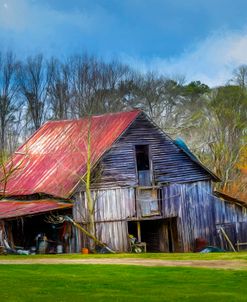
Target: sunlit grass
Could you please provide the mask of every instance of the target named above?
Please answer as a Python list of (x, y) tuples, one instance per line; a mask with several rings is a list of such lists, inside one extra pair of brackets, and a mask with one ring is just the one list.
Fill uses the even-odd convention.
[(247, 291), (247, 271), (220, 270), (188, 268), (148, 267), (135, 266), (103, 265), (2, 265), (0, 268), (0, 282), (1, 280), (0, 293), (1, 301), (15, 302), (52, 301), (69, 301), (73, 302), (80, 301), (173, 301), (241, 301), (246, 301)]
[(247, 252), (232, 253), (210, 253), (206, 254), (196, 253), (148, 253), (138, 254), (130, 253), (108, 254), (87, 254), (89, 255), (77, 254), (43, 255), (31, 255), (27, 256), (19, 255), (0, 255), (0, 259), (9, 259), (7, 260), (16, 259), (39, 259), (48, 258), (81, 259), (104, 258), (133, 258), (152, 259), (175, 260), (247, 260)]

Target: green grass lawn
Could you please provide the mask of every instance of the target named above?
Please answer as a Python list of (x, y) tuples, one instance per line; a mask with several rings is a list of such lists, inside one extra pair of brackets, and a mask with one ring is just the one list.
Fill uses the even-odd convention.
[(54, 302), (59, 301), (67, 301), (71, 302), (82, 301), (175, 301), (223, 301), (247, 301), (247, 271), (222, 270), (187, 268), (151, 267), (111, 265), (0, 265), (0, 301), (16, 302), (21, 301), (29, 302), (38, 301)]
[(86, 255), (78, 254), (71, 254), (49, 255), (31, 255), (27, 256), (19, 255), (9, 255), (5, 256), (0, 254), (0, 259), (8, 259), (6, 260), (15, 259), (28, 259), (51, 258), (56, 258), (75, 259), (110, 258), (135, 258), (152, 259), (175, 260), (247, 260), (247, 252), (242, 252), (236, 253), (227, 252), (223, 253), (210, 253), (206, 254), (194, 253), (145, 253), (139, 254), (129, 253), (107, 254), (90, 254)]

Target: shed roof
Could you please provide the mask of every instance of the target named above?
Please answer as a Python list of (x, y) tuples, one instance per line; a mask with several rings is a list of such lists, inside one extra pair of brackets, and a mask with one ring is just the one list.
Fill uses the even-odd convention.
[(140, 114), (141, 110), (133, 110), (133, 111), (102, 115), (76, 120), (48, 121), (28, 139), (14, 154), (9, 163), (9, 169), (13, 172), (6, 185), (5, 196), (31, 195), (37, 193), (43, 193), (54, 196), (65, 198), (69, 197), (73, 190), (87, 170), (87, 161), (88, 135), (90, 132), (91, 146), (91, 165), (93, 166), (101, 157), (114, 143), (135, 119)]
[(4, 200), (0, 201), (0, 219), (6, 219), (15, 218), (23, 216), (38, 214), (44, 213), (52, 211), (57, 210), (72, 208), (74, 206), (71, 204), (48, 199), (44, 200), (24, 201), (8, 200)]
[(237, 197), (239, 196), (235, 196), (229, 193), (228, 193), (221, 191), (214, 191), (214, 193), (216, 196), (228, 201), (235, 203), (240, 204), (246, 207), (247, 207), (247, 200), (239, 198)]

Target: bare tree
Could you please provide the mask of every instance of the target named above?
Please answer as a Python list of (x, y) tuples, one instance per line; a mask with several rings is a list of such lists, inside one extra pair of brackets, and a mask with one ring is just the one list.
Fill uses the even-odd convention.
[(44, 60), (42, 55), (37, 55), (33, 57), (28, 57), (26, 61), (20, 65), (18, 75), (20, 90), (23, 96), (26, 101), (27, 107), (27, 113), (32, 123), (34, 129), (37, 130), (45, 120), (47, 118), (48, 106), (47, 102), (48, 92), (48, 88), (50, 84), (51, 80), (52, 74), (50, 67)]
[(0, 150), (6, 149), (7, 145), (6, 138), (8, 134), (8, 128), (11, 122), (13, 122), (15, 118), (15, 114), (17, 107), (17, 99), (16, 97), (18, 89), (18, 84), (16, 78), (16, 74), (17, 62), (12, 52), (9, 52), (5, 54), (0, 54)]
[(74, 110), (74, 116), (78, 117), (82, 117), (88, 114), (98, 114), (113, 111), (122, 110), (125, 106), (122, 100), (122, 96), (119, 88), (122, 82), (128, 78), (130, 74), (130, 68), (116, 61), (106, 63), (94, 57), (90, 57), (86, 55), (74, 56), (70, 58), (68, 62), (70, 69), (73, 97), (72, 105)]
[[(197, 136), (198, 140), (194, 145), (194, 150), (205, 163), (208, 166), (222, 179), (222, 184), (223, 190), (237, 175), (236, 166), (240, 157), (242, 148), (246, 145), (247, 117), (247, 97), (245, 91), (238, 86), (224, 86), (213, 90), (203, 98), (197, 104), (191, 112), (190, 117), (188, 114), (186, 124), (191, 126), (186, 128), (187, 135)], [(197, 146), (199, 148), (195, 150)]]
[(72, 107), (73, 109), (72, 115), (75, 117), (82, 117), (89, 113), (93, 111), (92, 109), (94, 105), (92, 101), (92, 96), (96, 90), (97, 82), (97, 71), (98, 63), (94, 57), (88, 57), (87, 55), (77, 56), (73, 56), (69, 58), (68, 62), (71, 72), (71, 79), (73, 95)]
[(24, 168), (25, 162), (28, 156), (28, 153), (23, 153), (22, 156), (21, 160), (16, 161), (12, 158), (7, 156), (5, 152), (0, 152), (0, 199), (4, 198), (6, 196), (7, 190), (7, 186), (9, 181), (14, 175), (17, 170), (20, 170)]
[(126, 106), (124, 100), (124, 96), (122, 93), (121, 86), (124, 82), (129, 81), (133, 73), (131, 69), (127, 66), (120, 63), (116, 61), (111, 62), (106, 64), (106, 63), (101, 62), (99, 70), (99, 85), (97, 90), (93, 96), (95, 104), (97, 104), (98, 109), (99, 113), (114, 112), (123, 110)]
[(122, 84), (120, 88), (121, 90), (125, 91), (125, 104), (130, 106), (139, 108), (144, 110), (160, 127), (164, 128), (171, 127), (171, 123), (173, 120), (174, 116), (173, 112), (180, 98), (181, 89), (181, 85), (174, 80), (169, 79), (162, 76), (158, 76), (153, 73), (149, 73), (145, 75), (136, 74), (128, 81)]
[(52, 118), (57, 119), (66, 119), (70, 117), (70, 107), (72, 95), (70, 81), (70, 70), (68, 65), (62, 63), (57, 59), (52, 58), (49, 63), (49, 69), (52, 74), (51, 80), (48, 89), (48, 93), (50, 105), (51, 110)]
[(233, 72), (233, 80), (232, 78), (233, 83), (237, 84), (238, 85), (242, 88), (246, 88), (247, 86), (247, 65), (240, 65), (240, 66), (236, 68)]

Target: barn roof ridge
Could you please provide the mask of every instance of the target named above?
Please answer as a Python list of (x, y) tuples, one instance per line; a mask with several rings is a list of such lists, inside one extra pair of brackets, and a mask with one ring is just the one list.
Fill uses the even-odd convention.
[[(127, 113), (135, 112), (144, 113), (143, 110), (139, 109), (129, 109), (131, 110), (122, 111), (112, 112), (99, 114), (85, 115), (84, 117), (68, 119), (62, 119), (48, 120), (40, 127), (42, 127), (47, 124), (52, 123), (74, 122), (81, 121), (87, 119), (91, 117), (91, 118), (95, 118), (108, 117), (114, 115), (120, 114)], [(40, 129), (39, 127), (38, 131)]]

